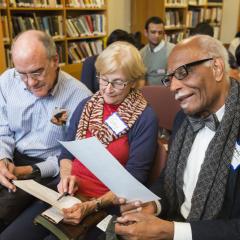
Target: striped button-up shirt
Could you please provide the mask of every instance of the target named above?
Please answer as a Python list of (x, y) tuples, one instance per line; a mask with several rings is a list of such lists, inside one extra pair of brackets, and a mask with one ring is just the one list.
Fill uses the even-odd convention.
[[(59, 171), (57, 156), (58, 157), (60, 153), (60, 145), (58, 140), (64, 140), (65, 138), (69, 123), (69, 118), (81, 100), (91, 95), (91, 92), (81, 83), (65, 72), (59, 71), (58, 80), (53, 90), (46, 97), (37, 97), (29, 91), (24, 83), (20, 78), (15, 76), (14, 69), (9, 69), (2, 74), (0, 78), (0, 159), (5, 158), (13, 159), (13, 155), (15, 148), (21, 153), (28, 156), (41, 158), (46, 160), (36, 165), (40, 168), (42, 177), (56, 176)], [(56, 125), (51, 122), (52, 117), (56, 112), (56, 108), (66, 109), (68, 113), (68, 119), (65, 125)]]

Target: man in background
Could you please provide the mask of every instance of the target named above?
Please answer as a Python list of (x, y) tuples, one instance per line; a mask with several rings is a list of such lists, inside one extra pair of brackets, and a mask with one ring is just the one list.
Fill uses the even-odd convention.
[[(17, 36), (12, 46), (12, 59), (15, 67), (4, 72), (0, 78), (0, 188), (0, 229), (12, 221), (33, 199), (26, 193), (14, 186), (11, 181), (17, 179), (35, 179), (44, 184), (50, 184), (59, 173), (58, 158), (60, 151), (60, 145), (59, 140), (64, 140), (66, 135), (69, 124), (69, 118), (81, 100), (89, 96), (91, 93), (84, 85), (66, 73), (60, 70), (58, 66), (58, 57), (54, 41), (44, 32), (33, 30), (29, 30)], [(61, 109), (68, 113), (68, 118), (64, 124), (54, 124), (51, 120), (57, 108)]]
[(166, 167), (162, 175), (152, 189), (160, 197), (160, 201), (152, 202), (142, 206), (143, 212), (127, 214), (117, 219), (120, 223), (115, 226), (116, 233), (122, 235), (124, 239), (137, 239), (212, 240), (238, 240), (240, 231), (240, 136), (240, 82), (228, 77), (229, 68), (227, 51), (220, 41), (206, 35), (197, 35), (180, 42), (172, 51), (168, 60), (168, 73), (162, 82), (173, 92), (183, 111), (178, 114), (174, 124), (173, 139)]
[(140, 50), (140, 52), (143, 58), (144, 63), (147, 69), (146, 79), (148, 85), (153, 85), (162, 84), (160, 79), (164, 76), (166, 69), (168, 56), (174, 46), (174, 44), (167, 42), (165, 39), (164, 23), (162, 19), (158, 17), (154, 16), (146, 20), (144, 34), (148, 40), (148, 44)]

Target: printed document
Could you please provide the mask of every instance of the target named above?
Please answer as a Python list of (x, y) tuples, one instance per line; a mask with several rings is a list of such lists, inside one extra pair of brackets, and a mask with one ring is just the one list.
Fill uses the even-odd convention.
[(100, 141), (95, 137), (91, 137), (85, 139), (66, 142), (60, 142), (63, 146), (77, 158), (83, 164), (98, 178), (114, 193), (119, 197), (125, 198), (128, 202), (138, 200), (145, 202), (151, 201), (160, 199), (159, 197), (153, 193), (137, 180), (111, 155)]

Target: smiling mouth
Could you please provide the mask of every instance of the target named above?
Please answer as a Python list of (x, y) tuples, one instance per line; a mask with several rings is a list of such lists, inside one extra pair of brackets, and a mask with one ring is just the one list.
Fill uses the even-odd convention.
[(182, 102), (183, 102), (189, 98), (193, 96), (193, 94), (187, 94), (189, 95), (185, 95), (177, 98), (175, 99), (181, 103)]

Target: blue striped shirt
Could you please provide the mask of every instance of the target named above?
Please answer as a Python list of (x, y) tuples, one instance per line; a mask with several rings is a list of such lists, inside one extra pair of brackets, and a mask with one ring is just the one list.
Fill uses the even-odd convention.
[[(42, 97), (37, 97), (29, 91), (23, 81), (18, 77), (14, 76), (14, 69), (9, 69), (0, 76), (0, 159), (5, 158), (13, 159), (13, 153), (15, 148), (21, 153), (33, 157), (45, 159), (46, 160), (36, 165), (40, 168), (42, 177), (56, 176), (58, 174), (59, 170), (57, 158), (60, 153), (60, 145), (57, 140), (65, 140), (70, 118), (74, 110), (81, 100), (92, 94), (82, 83), (63, 71), (59, 71), (58, 80), (54, 88), (48, 96)], [(51, 119), (54, 113), (55, 107), (63, 108), (67, 110), (69, 116), (66, 125), (59, 126), (52, 123)]]

